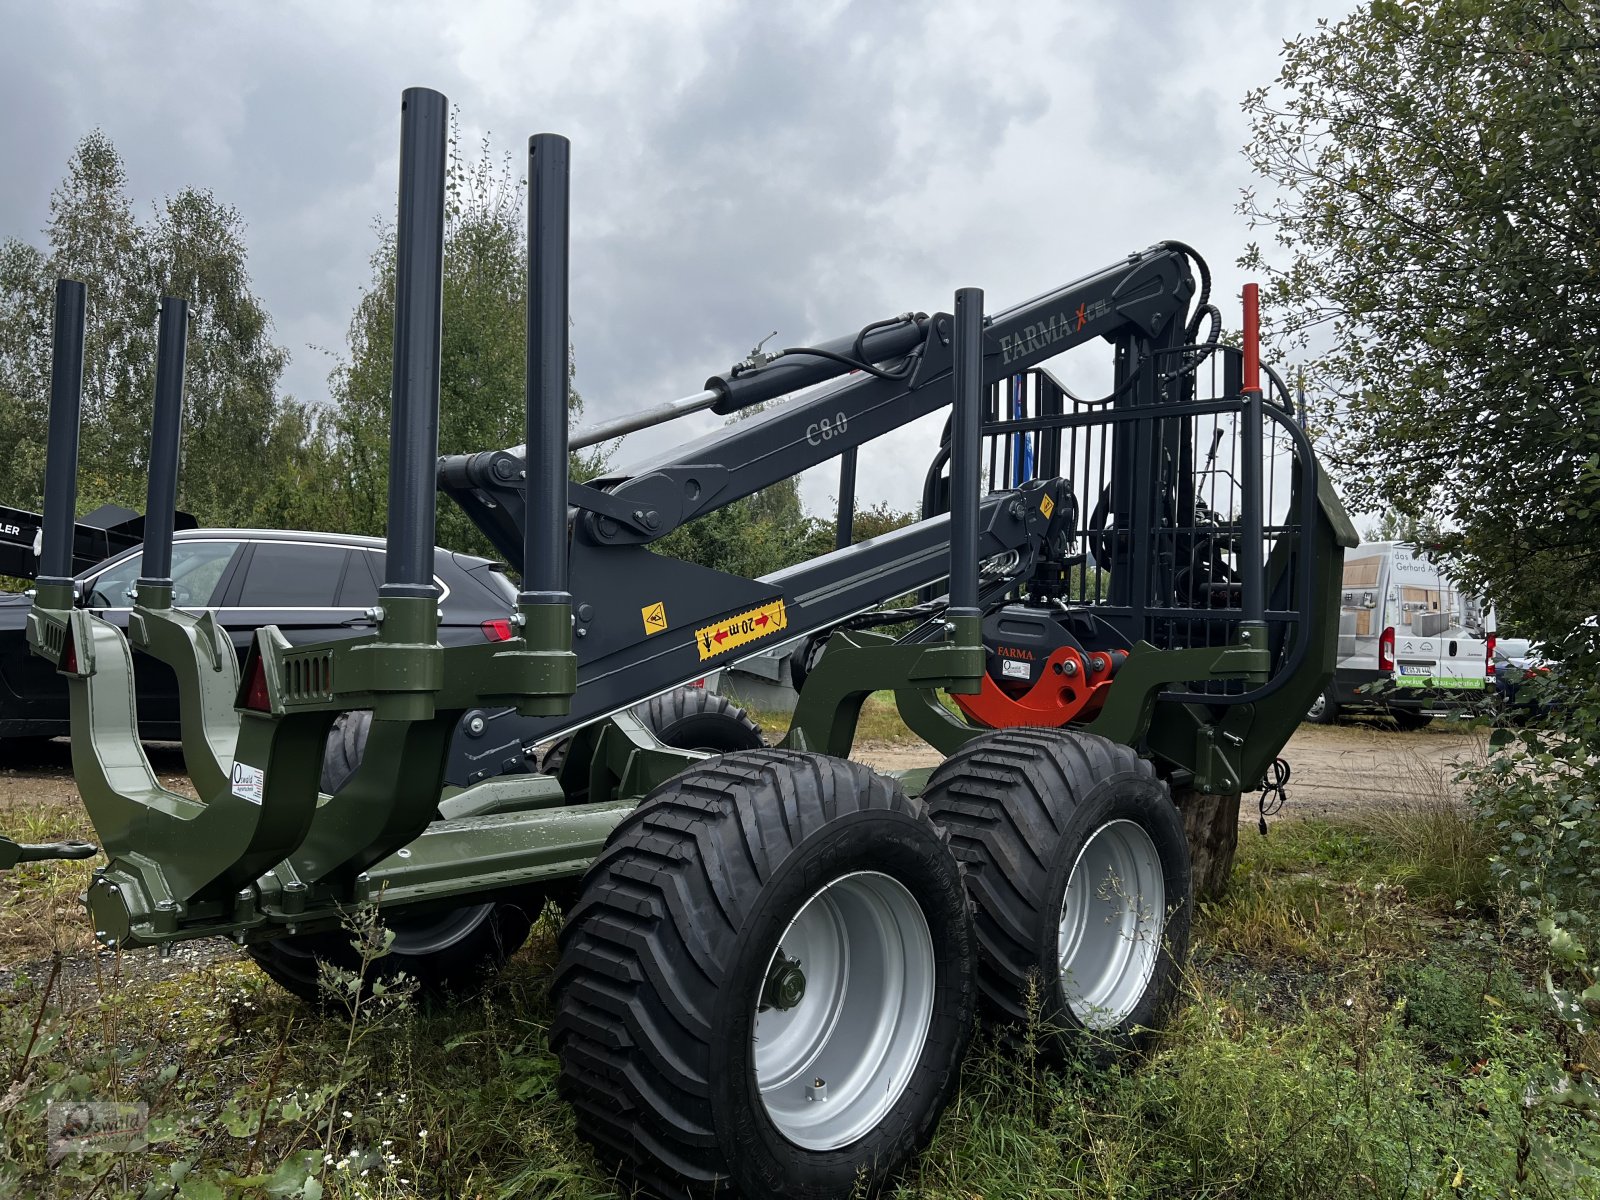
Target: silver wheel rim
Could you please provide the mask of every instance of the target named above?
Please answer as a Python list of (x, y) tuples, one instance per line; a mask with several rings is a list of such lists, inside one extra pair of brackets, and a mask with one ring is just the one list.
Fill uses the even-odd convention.
[(1158, 852), (1148, 832), (1136, 822), (1120, 818), (1100, 826), (1087, 838), (1074, 864), (1064, 894), (1057, 937), (1058, 976), (1062, 999), (1082, 1026), (1100, 1031), (1117, 1027), (1129, 1018), (1146, 993), (1159, 956), (1166, 918), (1164, 879)]
[(933, 943), (927, 919), (911, 893), (899, 881), (879, 872), (858, 872), (838, 878), (817, 891), (796, 914), (770, 958), (764, 980), (771, 977), (781, 952), (804, 975), (804, 993), (791, 1008), (757, 1007), (752, 1042), (756, 1083), (767, 1114), (784, 1138), (807, 1150), (832, 1150), (858, 1140), (879, 1124), (907, 1087), (928, 1037), (936, 982)]

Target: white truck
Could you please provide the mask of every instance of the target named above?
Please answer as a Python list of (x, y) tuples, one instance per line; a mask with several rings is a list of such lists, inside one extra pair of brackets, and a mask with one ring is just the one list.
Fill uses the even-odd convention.
[(1310, 721), (1330, 724), (1343, 710), (1358, 709), (1388, 713), (1403, 730), (1423, 727), (1436, 715), (1465, 709), (1492, 688), (1494, 675), (1492, 611), (1477, 597), (1462, 590), (1441, 568), (1429, 562), (1408, 542), (1365, 542), (1347, 552), (1344, 562), (1336, 674), (1308, 715)]

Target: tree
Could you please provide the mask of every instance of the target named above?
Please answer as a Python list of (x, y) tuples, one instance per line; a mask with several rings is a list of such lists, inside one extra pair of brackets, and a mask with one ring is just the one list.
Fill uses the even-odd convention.
[(1458, 577), (1485, 590), (1520, 631), (1553, 638), (1600, 608), (1600, 208), (1600, 10), (1580, 0), (1370, 0), (1350, 16), (1287, 43), (1276, 85), (1252, 91), (1244, 104), (1253, 125), (1246, 156), (1275, 190), (1246, 196), (1241, 209), (1270, 230), (1286, 264), (1274, 269), (1269, 251), (1253, 245), (1240, 264), (1269, 276), (1268, 297), (1279, 335), (1319, 355), (1322, 453), (1362, 507), (1387, 507), (1436, 527)]
[[(485, 144), (476, 163), (462, 160), (452, 130), (444, 256), (439, 449), (441, 454), (481, 451), (522, 443), (524, 434), (526, 282), (525, 183), (514, 174), (509, 158), (496, 162)], [(334, 408), (323, 431), (333, 469), (329, 478), (330, 502), (337, 511), (338, 528), (377, 535), (385, 530), (393, 343), (395, 248), (393, 228), (385, 227), (372, 260), (373, 276), (350, 322), (347, 359), (329, 376)], [(454, 549), (492, 554), (486, 539), (454, 505), (442, 504), (438, 514), (438, 542)], [(599, 471), (605, 456), (597, 451), (571, 456), (574, 478), (588, 478)], [(576, 390), (569, 392), (569, 413), (575, 422), (583, 407)]]
[[(126, 172), (111, 140), (97, 130), (78, 143), (65, 178), (52, 195), (46, 250), (13, 238), (0, 245), (0, 488), (7, 503), (35, 506), (42, 495), (50, 353), (51, 292), (56, 277), (84, 280), (89, 297), (78, 489), (82, 508), (108, 501), (143, 508), (154, 385), (156, 318), (161, 295), (177, 295), (190, 301), (179, 503), (205, 522), (226, 525), (270, 521), (274, 513), (260, 501), (276, 471), (298, 453), (307, 418), (298, 405), (276, 391), (288, 355), (272, 341), (272, 323), (251, 289), (241, 214), (202, 188), (185, 188), (156, 207), (152, 221), (141, 222), (126, 191)], [(245, 465), (262, 488), (239, 486)]]

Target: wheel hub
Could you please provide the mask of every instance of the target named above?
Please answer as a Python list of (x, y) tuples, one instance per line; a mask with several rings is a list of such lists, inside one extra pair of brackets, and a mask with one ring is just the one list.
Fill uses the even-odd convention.
[(1142, 825), (1121, 818), (1098, 827), (1085, 842), (1075, 862), (1064, 892), (1057, 942), (1059, 989), (1074, 1017), (1088, 1029), (1112, 1030), (1129, 1018), (1146, 994), (1157, 963), (1166, 923), (1164, 874), (1154, 842)]
[(756, 1008), (752, 1042), (755, 1081), (765, 1111), (783, 1138), (807, 1150), (833, 1150), (857, 1140), (879, 1125), (899, 1099), (922, 1056), (931, 1022), (936, 980), (932, 937), (926, 916), (912, 894), (893, 877), (876, 872), (855, 872), (825, 885), (804, 904), (784, 932), (768, 966)]
[(799, 959), (788, 959), (780, 946), (769, 969), (760, 1006), (761, 1011), (772, 1009), (786, 1011), (794, 1008), (804, 998), (806, 983)]

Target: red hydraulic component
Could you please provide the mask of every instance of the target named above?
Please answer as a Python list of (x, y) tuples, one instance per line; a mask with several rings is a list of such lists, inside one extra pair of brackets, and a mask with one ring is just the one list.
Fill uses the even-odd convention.
[(1058, 648), (1046, 658), (1038, 678), (1027, 691), (1015, 697), (1007, 693), (986, 673), (979, 694), (951, 696), (969, 719), (988, 728), (1033, 727), (1058, 727), (1098, 711), (1116, 672), (1128, 655), (1122, 650), (1082, 652), (1071, 646)]
[(1261, 393), (1260, 376), (1259, 297), (1259, 284), (1249, 283), (1243, 287), (1243, 336), (1242, 393)]

